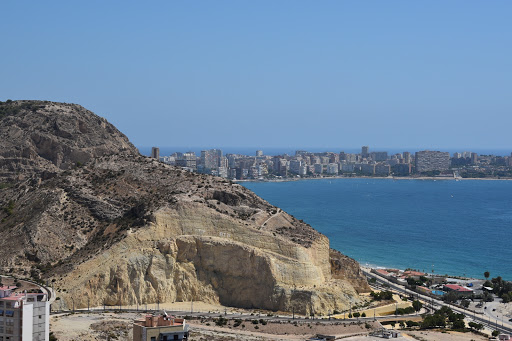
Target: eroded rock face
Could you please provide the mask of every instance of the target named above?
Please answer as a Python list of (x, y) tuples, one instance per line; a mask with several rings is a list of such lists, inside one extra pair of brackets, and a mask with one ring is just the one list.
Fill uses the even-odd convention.
[[(11, 207), (0, 211), (0, 230), (4, 236), (0, 243), (0, 264), (3, 268), (52, 280), (63, 305), (69, 306), (73, 295), (75, 306), (129, 304), (196, 300), (249, 308), (318, 313), (344, 309), (360, 301), (358, 293), (369, 289), (355, 261), (329, 249), (328, 239), (307, 225), (266, 202), (242, 186), (220, 178), (186, 172), (134, 153), (127, 143), (128, 153), (122, 153), (124, 144), (119, 141), (119, 153), (90, 154), (80, 166), (71, 167), (73, 158), (68, 154), (51, 162), (54, 176), (44, 178), (36, 168), (23, 179), (15, 181), (0, 191), (0, 207)], [(31, 134), (50, 136), (46, 140), (73, 139), (73, 129), (94, 130), (93, 124), (84, 129), (71, 114), (70, 122), (61, 122), (56, 129)], [(35, 158), (42, 158), (40, 143), (35, 143), (31, 150)], [(89, 152), (95, 149), (87, 144), (83, 149)], [(96, 125), (105, 126), (100, 119)]]

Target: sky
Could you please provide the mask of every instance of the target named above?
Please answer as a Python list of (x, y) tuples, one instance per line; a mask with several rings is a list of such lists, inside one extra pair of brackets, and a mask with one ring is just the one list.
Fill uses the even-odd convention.
[(0, 28), (0, 99), (34, 99), (77, 103), (106, 118), (128, 136), (136, 146), (286, 147), (303, 148), (356, 148), (369, 144), (373, 149), (410, 147), (428, 149), (512, 149), (512, 1), (445, 1), (286, 1), (217, 1), (3, 1)]

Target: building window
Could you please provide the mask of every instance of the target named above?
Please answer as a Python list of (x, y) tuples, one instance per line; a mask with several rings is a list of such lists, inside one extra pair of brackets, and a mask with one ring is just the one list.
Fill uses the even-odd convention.
[(151, 337), (151, 341), (156, 341), (156, 337)]
[(12, 310), (6, 310), (5, 312), (5, 316), (9, 317), (13, 317), (14, 315), (14, 311)]

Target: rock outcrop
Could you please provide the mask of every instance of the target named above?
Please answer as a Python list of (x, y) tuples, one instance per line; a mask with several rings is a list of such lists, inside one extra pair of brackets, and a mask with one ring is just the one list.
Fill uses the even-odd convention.
[(55, 174), (60, 170), (66, 170), (100, 156), (125, 152), (133, 154), (139, 154), (137, 150), (122, 133), (104, 119), (76, 104), (68, 104), (43, 101), (10, 101), (0, 103), (0, 118), (2, 123), (0, 127), (0, 177), (15, 177), (22, 179), (29, 176), (33, 173), (39, 173), (48, 176)]
[[(368, 286), (355, 261), (329, 248), (328, 238), (239, 185), (220, 178), (186, 172), (140, 155), (124, 136), (104, 120), (78, 106), (44, 102), (45, 109), (36, 101), (38, 108), (35, 112), (25, 109), (0, 118), (0, 136), (9, 138), (9, 143), (0, 142), (4, 159), (5, 180), (0, 191), (0, 230), (4, 238), (0, 242), (0, 264), (4, 270), (52, 280), (63, 305), (69, 305), (73, 295), (75, 307), (91, 305), (139, 304), (190, 300), (220, 303), (231, 306), (286, 311), (326, 313), (335, 309), (342, 310), (360, 302), (358, 292), (368, 291)], [(57, 157), (49, 156), (37, 141), (50, 140), (58, 146), (62, 138), (64, 142)], [(54, 130), (55, 124), (44, 124), (46, 117), (55, 117), (60, 128)], [(8, 124), (25, 127), (15, 134), (9, 132)], [(37, 161), (18, 166), (15, 158)], [(28, 140), (26, 136), (45, 136), (45, 138)], [(17, 137), (28, 147), (20, 149)], [(22, 154), (26, 148), (32, 153)], [(69, 135), (57, 132), (68, 131)]]

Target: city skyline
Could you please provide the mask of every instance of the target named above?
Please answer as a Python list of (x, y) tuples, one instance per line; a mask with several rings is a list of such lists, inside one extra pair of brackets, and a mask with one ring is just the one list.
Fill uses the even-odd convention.
[(506, 156), (492, 155), (479, 155), (474, 151), (455, 152), (452, 157), (449, 152), (428, 150), (418, 151), (412, 153), (407, 151), (397, 153), (386, 151), (372, 151), (369, 146), (362, 146), (359, 152), (354, 153), (329, 151), (315, 152), (304, 150), (297, 150), (293, 153), (283, 153), (275, 155), (265, 154), (263, 150), (257, 150), (253, 153), (226, 153), (221, 149), (203, 149), (198, 156), (194, 151), (177, 151), (170, 153), (164, 152), (161, 156), (159, 147), (151, 147), (151, 157), (167, 164), (179, 167), (187, 171), (208, 174), (234, 180), (272, 180), (286, 178), (315, 178), (327, 176), (357, 177), (361, 176), (396, 177), (422, 176), (450, 178), (458, 180), (464, 178), (512, 178), (512, 152)]
[[(162, 145), (157, 147), (160, 149), (160, 155), (163, 156), (169, 155), (175, 152), (193, 152), (199, 155), (203, 150), (216, 149), (220, 149), (226, 153), (249, 155), (253, 155), (259, 150), (263, 151), (265, 155), (281, 155), (285, 154), (292, 155), (298, 150), (306, 150), (313, 153), (334, 152), (361, 153), (361, 146), (351, 147), (312, 147), (304, 146), (292, 147), (288, 146), (280, 147), (268, 147), (264, 148), (260, 146), (241, 146), (243, 147), (231, 146), (208, 145), (206, 146), (182, 146)], [(485, 149), (476, 147), (477, 148), (465, 147), (467, 148), (452, 147), (442, 148), (400, 147), (393, 148), (385, 147), (375, 147), (369, 146), (372, 152), (386, 151), (392, 154), (407, 152), (413, 153), (426, 150), (447, 152), (451, 155), (455, 153), (471, 151), (483, 155), (510, 156), (512, 148)], [(143, 155), (151, 156), (151, 151), (154, 146), (138, 145), (136, 146)]]

